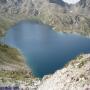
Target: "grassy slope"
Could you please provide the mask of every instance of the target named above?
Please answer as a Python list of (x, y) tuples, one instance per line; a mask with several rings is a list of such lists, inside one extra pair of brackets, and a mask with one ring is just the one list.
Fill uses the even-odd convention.
[(8, 47), (10, 46), (4, 45), (0, 45), (0, 78), (7, 78), (20, 79), (31, 78), (32, 76), (31, 70), (28, 68), (25, 62), (25, 59), (24, 58), (17, 49), (13, 48)]

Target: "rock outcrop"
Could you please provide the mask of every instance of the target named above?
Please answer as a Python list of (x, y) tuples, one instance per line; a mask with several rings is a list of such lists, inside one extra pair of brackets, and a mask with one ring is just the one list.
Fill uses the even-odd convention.
[(52, 75), (47, 76), (43, 78), (43, 80), (41, 84), (38, 88), (37, 90), (90, 90), (90, 54), (85, 54), (87, 55), (81, 55), (74, 60), (72, 61), (62, 69), (57, 71)]

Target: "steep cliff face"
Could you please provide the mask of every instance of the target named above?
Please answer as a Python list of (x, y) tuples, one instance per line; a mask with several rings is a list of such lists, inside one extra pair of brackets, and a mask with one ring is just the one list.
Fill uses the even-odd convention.
[(87, 55), (81, 55), (77, 58), (69, 63), (66, 67), (61, 70), (56, 71), (53, 75), (48, 76), (44, 77), (42, 82), (40, 86), (39, 86), (37, 90), (90, 90), (90, 54), (85, 54)]

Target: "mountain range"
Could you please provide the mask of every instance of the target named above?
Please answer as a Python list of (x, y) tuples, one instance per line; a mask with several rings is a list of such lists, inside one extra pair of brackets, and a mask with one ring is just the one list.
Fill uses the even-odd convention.
[[(0, 0), (0, 16), (13, 21), (17, 20), (16, 21), (16, 22), (20, 20), (27, 19), (27, 18), (32, 19), (40, 20), (42, 22), (46, 24), (48, 24), (52, 26), (54, 30), (59, 31), (70, 33), (76, 33), (81, 34), (87, 36), (89, 36), (90, 34), (90, 0), (79, 0), (81, 1), (75, 4), (68, 4), (60, 0), (37, 0), (39, 1), (35, 0)], [(1, 27), (5, 25), (0, 25)]]

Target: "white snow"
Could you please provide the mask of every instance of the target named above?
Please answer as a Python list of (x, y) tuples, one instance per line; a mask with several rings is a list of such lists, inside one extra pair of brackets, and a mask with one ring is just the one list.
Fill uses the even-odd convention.
[(65, 2), (69, 4), (75, 4), (81, 0), (62, 0)]

